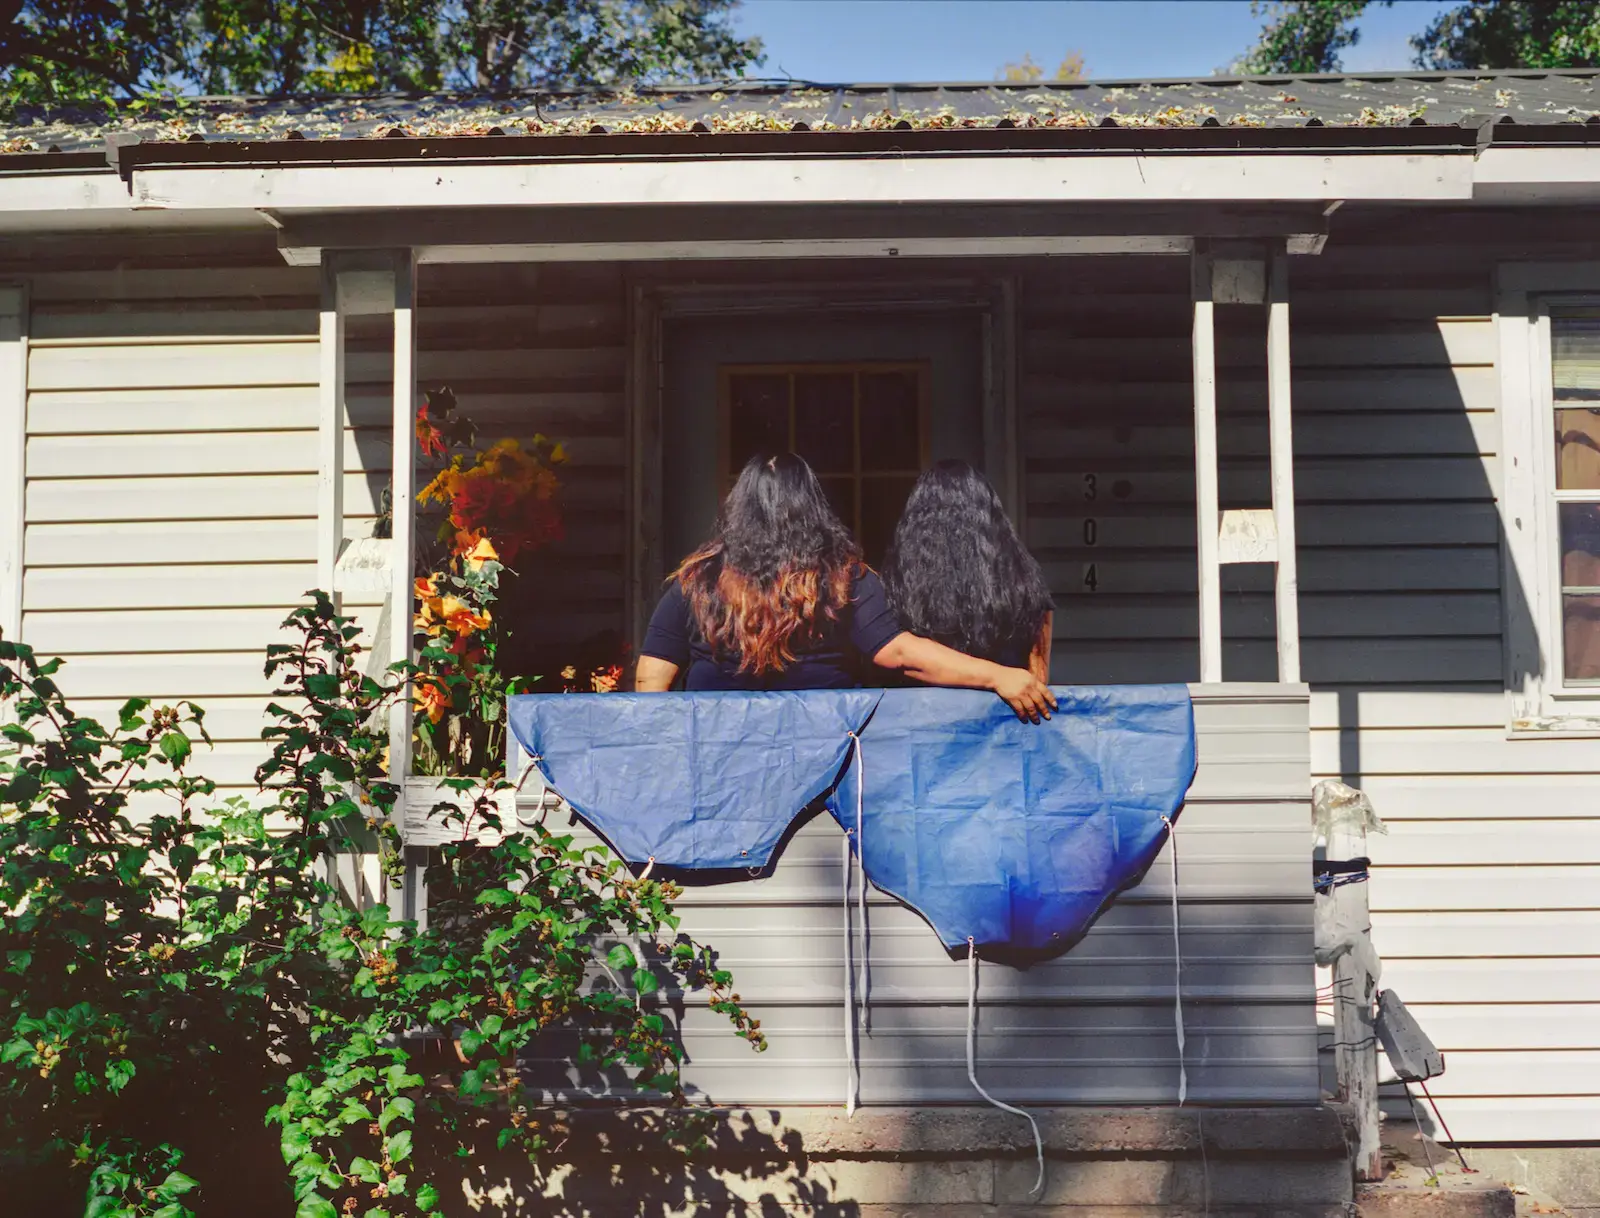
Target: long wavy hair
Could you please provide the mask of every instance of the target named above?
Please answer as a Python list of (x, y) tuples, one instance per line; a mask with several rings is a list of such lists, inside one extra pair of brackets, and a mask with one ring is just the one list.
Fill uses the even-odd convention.
[(849, 603), (853, 577), (861, 561), (861, 551), (831, 507), (816, 476), (802, 458), (786, 453), (756, 456), (747, 463), (721, 507), (712, 538), (684, 559), (672, 577), (683, 589), (701, 633), (716, 657), (738, 657), (738, 672), (760, 675), (782, 671), (796, 659), (795, 644), (813, 637)]
[(890, 602), (905, 629), (980, 658), (996, 659), (1009, 647), (1033, 647), (1054, 604), (1039, 564), (1023, 545), (989, 479), (963, 460), (944, 460), (923, 473), (914, 486), (895, 531), (882, 576)]

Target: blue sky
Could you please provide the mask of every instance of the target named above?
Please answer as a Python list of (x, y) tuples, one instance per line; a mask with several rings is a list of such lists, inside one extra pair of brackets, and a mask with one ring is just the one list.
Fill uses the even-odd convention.
[[(760, 74), (834, 83), (993, 79), (1002, 65), (1028, 54), (1052, 70), (1070, 50), (1083, 54), (1089, 76), (1103, 79), (1208, 75), (1232, 62), (1255, 38), (1262, 23), (1247, 0), (745, 0), (735, 20), (741, 33), (761, 35), (769, 56)], [(1401, 0), (1390, 9), (1375, 5), (1360, 23), (1361, 41), (1343, 55), (1348, 70), (1408, 67), (1412, 57), (1406, 38), (1425, 27), (1436, 13), (1453, 5), (1432, 0)]]

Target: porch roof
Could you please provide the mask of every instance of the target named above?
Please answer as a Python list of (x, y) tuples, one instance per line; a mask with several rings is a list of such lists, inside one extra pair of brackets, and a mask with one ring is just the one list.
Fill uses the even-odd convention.
[(460, 137), (565, 137), (585, 141), (606, 133), (725, 137), (698, 151), (741, 151), (738, 137), (787, 135), (794, 151), (829, 151), (846, 134), (865, 152), (874, 141), (918, 132), (965, 147), (1038, 147), (1047, 134), (1068, 135), (1076, 146), (1117, 146), (1135, 128), (1144, 143), (1161, 132), (1202, 129), (1178, 140), (1228, 148), (1326, 143), (1331, 135), (1316, 128), (1450, 127), (1516, 123), (1518, 139), (1600, 141), (1600, 69), (1422, 72), (1031, 83), (826, 84), (743, 80), (715, 85), (562, 92), (532, 91), (496, 96), (447, 94), (278, 98), (216, 97), (177, 99), (167, 111), (144, 119), (111, 112), (36, 112), (0, 130), (0, 151), (14, 158), (100, 156), (111, 143), (127, 169), (129, 143), (191, 144), (183, 160), (232, 159), (216, 145), (247, 143), (259, 157), (265, 144), (288, 160), (327, 155), (304, 145), (403, 137), (438, 143)]

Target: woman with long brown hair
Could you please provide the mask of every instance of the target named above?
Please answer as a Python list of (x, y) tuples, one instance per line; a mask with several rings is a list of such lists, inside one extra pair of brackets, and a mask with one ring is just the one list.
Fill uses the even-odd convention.
[(750, 460), (722, 506), (712, 538), (685, 559), (670, 579), (646, 634), (636, 675), (637, 691), (666, 692), (681, 675), (688, 690), (782, 690), (849, 687), (871, 682), (878, 670), (901, 673), (922, 683), (992, 690), (1025, 719), (1048, 718), (1056, 703), (1047, 686), (1025, 669), (975, 658), (935, 641), (903, 631), (887, 603), (881, 580), (862, 560), (859, 547), (836, 516), (810, 467), (793, 453)]

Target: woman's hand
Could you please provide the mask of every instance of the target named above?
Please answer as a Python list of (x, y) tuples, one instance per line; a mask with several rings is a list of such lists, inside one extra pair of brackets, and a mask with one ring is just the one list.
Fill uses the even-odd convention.
[(908, 632), (896, 636), (872, 658), (882, 668), (900, 671), (925, 684), (991, 690), (1009, 704), (1022, 720), (1036, 723), (1056, 709), (1056, 702), (1047, 685), (1025, 669), (1007, 668), (986, 660), (976, 658)]
[(1026, 669), (1010, 668), (1000, 668), (992, 686), (994, 692), (1012, 708), (1021, 720), (1035, 723), (1049, 719), (1057, 705), (1055, 697), (1047, 686)]

